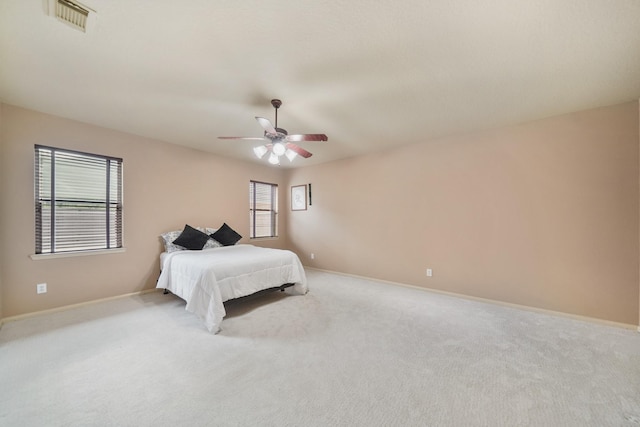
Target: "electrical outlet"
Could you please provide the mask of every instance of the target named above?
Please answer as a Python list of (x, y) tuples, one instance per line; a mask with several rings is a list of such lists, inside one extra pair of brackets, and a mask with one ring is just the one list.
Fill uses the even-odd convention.
[(427, 270), (426, 268), (426, 275), (427, 277), (431, 277), (433, 276), (433, 272), (432, 269), (428, 268)]
[(41, 283), (36, 285), (37, 293), (38, 294), (46, 293), (47, 291), (47, 284), (45, 283)]
[(312, 260), (315, 259), (315, 255), (316, 254), (312, 253), (311, 252), (310, 257)]

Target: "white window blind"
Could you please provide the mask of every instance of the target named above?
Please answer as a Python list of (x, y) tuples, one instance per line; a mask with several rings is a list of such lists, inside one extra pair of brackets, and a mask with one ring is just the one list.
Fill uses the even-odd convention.
[(254, 181), (250, 181), (250, 238), (271, 237), (277, 237), (278, 233), (277, 225), (278, 187), (276, 184), (265, 183)]
[(36, 145), (35, 150), (35, 210), (36, 254), (42, 254), (122, 248), (122, 159)]

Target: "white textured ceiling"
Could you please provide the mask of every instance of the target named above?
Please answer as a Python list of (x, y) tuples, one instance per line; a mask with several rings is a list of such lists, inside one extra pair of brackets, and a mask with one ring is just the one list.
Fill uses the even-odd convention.
[(2, 102), (229, 156), (254, 161), (251, 141), (217, 140), (217, 136), (261, 136), (262, 131), (253, 116), (275, 117), (269, 99), (283, 99), (277, 123), (291, 133), (327, 133), (328, 143), (300, 143), (315, 155), (309, 159), (296, 159), (293, 167), (313, 164), (456, 133), (520, 123), (549, 116), (639, 99), (640, 95), (640, 0), (429, 0), (381, 1), (353, 0), (254, 0), (232, 1), (206, 0), (80, 0), (97, 11), (96, 25), (86, 35), (45, 14), (47, 0), (0, 0), (0, 98)]

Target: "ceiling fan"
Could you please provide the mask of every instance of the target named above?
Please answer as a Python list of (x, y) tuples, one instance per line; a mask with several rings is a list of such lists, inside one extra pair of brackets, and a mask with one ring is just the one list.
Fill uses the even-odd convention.
[(261, 158), (270, 151), (269, 163), (276, 165), (280, 164), (280, 158), (283, 154), (292, 162), (296, 156), (300, 155), (301, 157), (308, 158), (313, 154), (294, 143), (307, 141), (316, 142), (329, 140), (325, 134), (297, 134), (289, 135), (286, 130), (278, 127), (278, 109), (282, 105), (282, 101), (278, 99), (272, 99), (271, 103), (275, 110), (275, 127), (267, 118), (255, 117), (264, 130), (264, 137), (219, 137), (219, 139), (228, 139), (255, 140), (266, 141), (265, 145), (261, 145), (254, 148), (254, 152), (258, 158)]

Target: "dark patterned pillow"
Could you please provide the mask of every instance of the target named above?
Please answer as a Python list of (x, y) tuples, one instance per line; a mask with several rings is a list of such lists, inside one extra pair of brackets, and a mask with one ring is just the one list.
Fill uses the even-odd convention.
[(230, 246), (235, 244), (243, 237), (225, 223), (215, 232), (209, 236), (214, 239), (220, 243), (224, 246)]
[(194, 228), (186, 224), (183, 230), (179, 237), (172, 242), (174, 244), (179, 245), (187, 249), (192, 250), (202, 250), (202, 249), (209, 239), (209, 236), (205, 233)]

